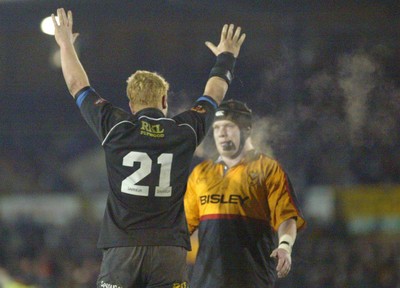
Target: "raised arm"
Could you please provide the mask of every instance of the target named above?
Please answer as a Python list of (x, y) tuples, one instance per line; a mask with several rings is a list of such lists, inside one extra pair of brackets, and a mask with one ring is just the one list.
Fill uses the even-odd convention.
[(90, 85), (87, 75), (78, 57), (74, 46), (74, 42), (78, 35), (78, 34), (72, 32), (73, 20), (71, 11), (69, 11), (67, 15), (63, 8), (57, 9), (58, 23), (57, 22), (54, 13), (52, 17), (55, 28), (55, 38), (57, 43), (60, 47), (61, 63), (63, 73), (66, 84), (71, 95), (74, 97), (78, 91), (85, 87)]
[(217, 46), (208, 41), (204, 44), (218, 57), (216, 63), (212, 69), (208, 80), (205, 87), (204, 94), (211, 97), (219, 104), (221, 103), (228, 89), (228, 87), (233, 78), (233, 72), (236, 59), (239, 54), (241, 46), (245, 40), (246, 34), (241, 33), (241, 27), (236, 27), (232, 24), (229, 25), (225, 24), (222, 29), (220, 41)]

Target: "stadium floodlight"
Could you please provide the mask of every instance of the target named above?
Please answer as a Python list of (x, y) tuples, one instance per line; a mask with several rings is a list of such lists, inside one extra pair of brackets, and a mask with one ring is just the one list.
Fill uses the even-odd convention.
[[(43, 19), (40, 26), (43, 33), (50, 35), (54, 35), (54, 25), (51, 16), (50, 16)], [(56, 19), (58, 23), (58, 18), (56, 15)]]

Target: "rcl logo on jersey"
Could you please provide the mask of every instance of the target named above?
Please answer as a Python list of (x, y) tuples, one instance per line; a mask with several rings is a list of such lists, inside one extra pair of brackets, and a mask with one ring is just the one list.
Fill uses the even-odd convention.
[(242, 197), (241, 195), (234, 194), (230, 195), (210, 194), (212, 195), (208, 195), (200, 196), (200, 204), (203, 205), (208, 203), (215, 204), (219, 204), (217, 203), (224, 204), (239, 204), (243, 205), (248, 199), (249, 201), (249, 197), (247, 196)]

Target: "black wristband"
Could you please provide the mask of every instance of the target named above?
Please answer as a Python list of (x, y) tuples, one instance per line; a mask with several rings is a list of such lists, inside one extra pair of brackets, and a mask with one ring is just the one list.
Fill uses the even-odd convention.
[(290, 243), (286, 241), (282, 241), (278, 244), (287, 244), (290, 248)]
[(229, 85), (232, 81), (234, 77), (233, 73), (236, 61), (236, 59), (232, 53), (228, 52), (223, 52), (218, 55), (215, 64), (211, 70), (209, 76), (209, 78), (216, 76), (224, 79), (228, 84)]

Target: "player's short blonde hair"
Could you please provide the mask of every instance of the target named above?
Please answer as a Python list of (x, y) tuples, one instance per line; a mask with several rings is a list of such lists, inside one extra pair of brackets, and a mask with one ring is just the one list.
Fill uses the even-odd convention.
[(142, 70), (138, 70), (127, 79), (127, 95), (130, 101), (134, 103), (143, 105), (156, 107), (159, 104), (162, 97), (167, 95), (169, 88), (169, 84), (163, 77), (156, 73)]

